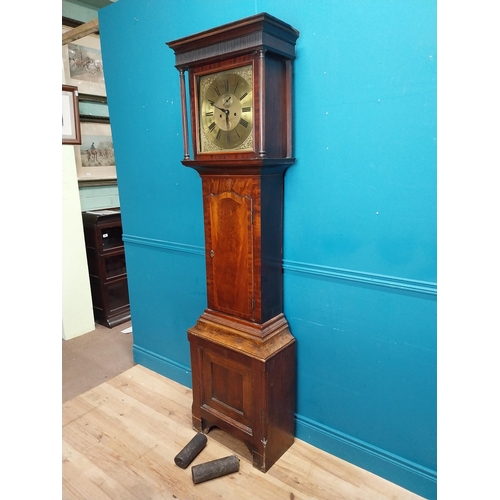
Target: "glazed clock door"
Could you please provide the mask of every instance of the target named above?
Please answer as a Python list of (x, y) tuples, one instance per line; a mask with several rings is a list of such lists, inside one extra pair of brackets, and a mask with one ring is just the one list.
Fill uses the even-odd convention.
[(246, 194), (238, 194), (236, 186), (239, 181), (235, 181), (231, 189), (207, 193), (205, 199), (205, 212), (209, 219), (209, 223), (206, 227), (207, 275), (208, 304), (209, 308), (249, 320), (253, 319), (254, 304), (253, 267), (253, 207), (252, 198)]

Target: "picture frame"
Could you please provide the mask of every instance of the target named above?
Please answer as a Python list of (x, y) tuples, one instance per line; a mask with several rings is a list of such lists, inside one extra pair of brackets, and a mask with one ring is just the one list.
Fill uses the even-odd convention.
[(62, 84), (62, 144), (73, 145), (81, 145), (80, 117), (79, 110), (78, 87)]
[(75, 148), (75, 161), (76, 165), (78, 182), (80, 186), (89, 185), (102, 185), (117, 184), (116, 165), (109, 117), (81, 115), (80, 123), (81, 129), (81, 145)]
[(96, 120), (100, 121), (109, 119), (109, 111), (106, 96), (97, 96), (83, 93), (79, 93), (79, 106), (80, 118), (85, 121), (91, 121)]
[[(79, 92), (99, 96), (105, 96), (106, 93), (100, 43), (100, 36), (97, 34), (90, 34), (62, 46), (63, 69), (64, 69), (65, 80), (68, 85), (78, 86)], [(63, 34), (71, 30), (71, 27), (62, 25), (62, 32)]]
[[(80, 125), (80, 144), (75, 146), (75, 160), (79, 187), (89, 187), (93, 185), (117, 185), (116, 168), (110, 122), (106, 94), (100, 47), (100, 37), (97, 29), (84, 36), (70, 36), (66, 38), (73, 41), (64, 42), (64, 34), (82, 26), (83, 22), (63, 17), (62, 22), (63, 45), (62, 49), (64, 80), (66, 84), (71, 85), (78, 88), (78, 105)], [(89, 33), (89, 29), (83, 31)]]

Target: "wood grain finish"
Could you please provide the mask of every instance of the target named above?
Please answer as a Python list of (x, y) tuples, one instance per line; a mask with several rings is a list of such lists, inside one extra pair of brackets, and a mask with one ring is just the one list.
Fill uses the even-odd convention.
[(266, 13), (262, 13), (176, 40), (167, 43), (168, 46), (174, 50), (176, 57), (175, 65), (178, 69), (192, 66), (201, 60), (208, 61), (217, 61), (230, 55), (236, 55), (262, 49), (271, 51), (284, 57), (291, 59), (295, 57), (295, 45), (299, 32), (286, 23)]
[(260, 338), (255, 334), (243, 332), (239, 325), (221, 324), (218, 317), (208, 311), (200, 318), (195, 326), (188, 330), (191, 352), (191, 361), (193, 376), (193, 427), (201, 432), (207, 432), (214, 426), (227, 431), (245, 443), (252, 454), (254, 466), (263, 472), (267, 471), (294, 442), (295, 377), (295, 340), (289, 331), (288, 324), (281, 314), (281, 321), (272, 322), (265, 338)]
[(254, 319), (254, 292), (255, 288), (254, 277), (254, 229), (258, 232), (254, 213), (255, 205), (254, 201), (258, 187), (258, 179), (250, 177), (235, 178), (228, 176), (203, 176), (203, 191), (205, 222), (205, 237), (208, 304), (209, 308), (248, 319)]
[(295, 342), (282, 311), (282, 229), (283, 173), (276, 174), (234, 175), (213, 175), (202, 172), (204, 210), (208, 308), (194, 327), (188, 330), (193, 376), (193, 425), (199, 432), (208, 432), (213, 425), (231, 433), (246, 444), (252, 454), (254, 466), (265, 473), (294, 441), (295, 382)]
[[(204, 216), (208, 307), (195, 326), (188, 330), (193, 381), (193, 425), (198, 431), (207, 432), (215, 426), (225, 430), (244, 442), (252, 454), (254, 466), (265, 473), (292, 444), (294, 439), (295, 385), (295, 342), (283, 313), (282, 268), (283, 174), (293, 162), (291, 110), (292, 76), (290, 60), (295, 57), (295, 43), (299, 33), (290, 26), (267, 14), (259, 15), (168, 43), (176, 55), (176, 67), (181, 73), (188, 70), (194, 160), (185, 157), (182, 164), (197, 170), (202, 180)], [(222, 147), (208, 151), (200, 145), (200, 88), (208, 76), (243, 68), (251, 79), (252, 115), (251, 141), (241, 150)], [(183, 95), (183, 117), (188, 107)]]
[[(185, 470), (175, 465), (174, 458), (194, 434), (191, 424), (191, 390), (141, 366), (136, 366), (95, 388), (62, 404), (62, 500), (155, 500), (177, 498), (184, 500), (213, 500), (222, 498), (244, 500), (292, 499), (299, 500), (422, 500), (422, 498), (396, 485), (297, 439), (294, 443), (266, 474), (262, 474), (252, 466), (252, 459), (246, 447), (222, 431), (211, 431), (207, 445)], [(231, 455), (236, 449), (241, 462), (239, 472), (199, 484), (193, 484), (190, 467)]]
[(259, 323), (263, 323), (282, 313), (282, 226), (283, 174), (234, 176), (202, 174), (204, 210), (208, 308), (226, 313)]

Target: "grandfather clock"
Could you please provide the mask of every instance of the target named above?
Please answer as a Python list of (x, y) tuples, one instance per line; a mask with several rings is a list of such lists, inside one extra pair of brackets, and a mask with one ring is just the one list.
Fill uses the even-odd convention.
[[(254, 466), (265, 473), (293, 443), (296, 376), (296, 345), (283, 312), (282, 261), (283, 173), (295, 160), (292, 156), (292, 68), (298, 31), (272, 16), (263, 13), (167, 43), (175, 52), (175, 65), (180, 73), (184, 151), (183, 165), (194, 168), (202, 178), (206, 259), (207, 307), (193, 327), (188, 330), (191, 357), (193, 397), (192, 415), (194, 429), (205, 432), (215, 425), (244, 442), (252, 453)], [(190, 117), (193, 158), (190, 157), (188, 117), (185, 82), (186, 71), (189, 83)]]

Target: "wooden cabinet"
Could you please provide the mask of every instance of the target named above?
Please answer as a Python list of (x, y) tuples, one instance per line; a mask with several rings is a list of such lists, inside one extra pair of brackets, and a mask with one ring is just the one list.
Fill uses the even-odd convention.
[(107, 209), (103, 210), (87, 211), (82, 214), (88, 265), (94, 314), (96, 322), (111, 328), (130, 319), (130, 311), (127, 278), (124, 248), (122, 237), (122, 231), (121, 214), (119, 209)]

